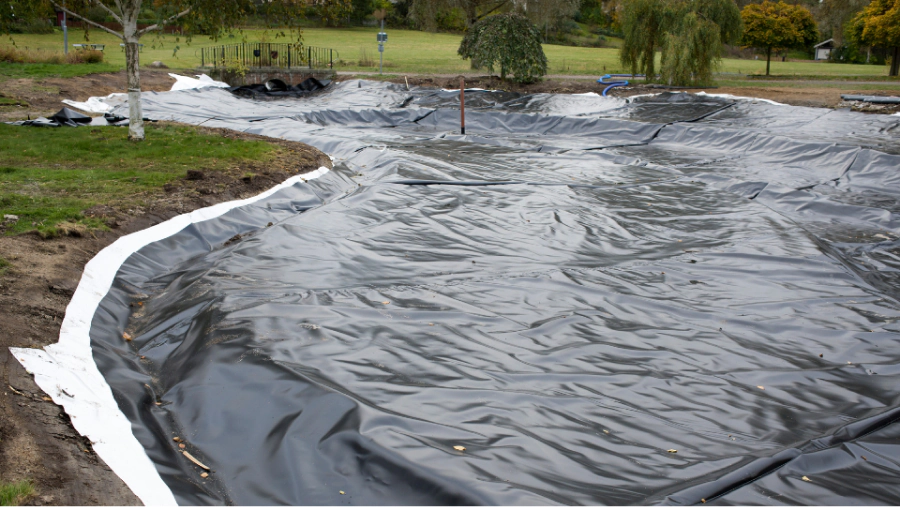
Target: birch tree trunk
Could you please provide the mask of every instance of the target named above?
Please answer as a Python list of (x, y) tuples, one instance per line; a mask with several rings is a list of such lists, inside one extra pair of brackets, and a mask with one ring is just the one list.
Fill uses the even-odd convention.
[(127, 83), (127, 88), (129, 108), (129, 140), (136, 141), (144, 141), (143, 115), (140, 98), (141, 96), (140, 77), (139, 73), (140, 55), (139, 37), (137, 31), (137, 19), (140, 8), (141, 0), (132, 0), (127, 2), (123, 14), (123, 31), (125, 47)]

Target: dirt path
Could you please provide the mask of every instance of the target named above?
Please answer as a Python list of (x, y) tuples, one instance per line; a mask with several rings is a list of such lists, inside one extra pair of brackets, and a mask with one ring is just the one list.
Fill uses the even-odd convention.
[[(56, 342), (67, 305), (79, 282), (84, 265), (103, 248), (122, 236), (154, 225), (177, 215), (220, 202), (252, 196), (281, 182), (295, 174), (311, 171), (323, 165), (330, 167), (330, 160), (322, 153), (306, 145), (223, 130), (202, 129), (232, 138), (263, 139), (289, 149), (281, 158), (263, 167), (237, 167), (221, 172), (206, 172), (200, 180), (183, 180), (140, 199), (150, 203), (145, 209), (121, 202), (93, 208), (85, 214), (101, 218), (111, 228), (81, 237), (62, 237), (45, 241), (35, 234), (0, 236), (0, 256), (12, 263), (0, 276), (0, 426), (0, 477), (4, 481), (33, 479), (38, 494), (29, 501), (35, 505), (140, 505), (139, 500), (93, 451), (89, 441), (76, 433), (62, 409), (50, 401), (8, 351), (8, 347), (41, 347)], [(249, 170), (258, 175), (249, 179), (244, 176)]]

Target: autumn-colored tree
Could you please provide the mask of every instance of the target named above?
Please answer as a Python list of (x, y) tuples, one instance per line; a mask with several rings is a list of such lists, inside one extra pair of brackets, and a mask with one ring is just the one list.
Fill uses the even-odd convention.
[[(144, 139), (144, 133), (140, 100), (139, 51), (139, 40), (145, 34), (160, 30), (165, 26), (177, 21), (189, 33), (201, 33), (216, 37), (234, 26), (247, 15), (258, 11), (255, 0), (152, 0), (159, 19), (152, 25), (139, 29), (137, 22), (145, 0), (7, 0), (11, 9), (0, 8), (0, 32), (11, 33), (14, 24), (49, 16), (54, 10), (64, 12), (69, 16), (81, 20), (85, 26), (103, 30), (121, 39), (125, 45), (127, 88), (129, 108), (129, 139), (139, 141)], [(269, 15), (265, 17), (283, 27), (288, 26), (299, 44), (300, 35), (298, 22), (306, 5), (302, 0), (267, 0), (263, 7)], [(88, 14), (93, 9), (103, 9), (121, 28), (117, 30), (89, 19)]]
[(788, 4), (782, 1), (774, 2), (767, 0), (760, 4), (749, 4), (742, 10), (741, 14), (744, 24), (743, 45), (765, 51), (767, 60), (766, 75), (770, 75), (771, 54), (781, 50), (807, 48), (813, 45), (818, 39), (818, 30), (814, 19), (808, 8)]
[(873, 0), (870, 4), (853, 19), (848, 29), (848, 34), (850, 38), (864, 45), (892, 48), (891, 67), (888, 75), (897, 77), (900, 72), (900, 0)]
[(671, 85), (709, 85), (712, 81), (712, 72), (721, 59), (724, 49), (724, 44), (736, 42), (740, 37), (741, 29), (740, 13), (732, 0), (632, 0), (624, 4), (621, 22), (624, 38), (620, 54), (621, 62), (635, 74), (642, 71), (650, 81), (656, 79), (655, 62), (656, 49), (662, 48), (660, 75), (663, 81)]

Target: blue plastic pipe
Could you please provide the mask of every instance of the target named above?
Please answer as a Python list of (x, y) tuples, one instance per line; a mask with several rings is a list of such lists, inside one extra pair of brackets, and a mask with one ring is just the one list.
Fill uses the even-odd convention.
[(625, 86), (629, 85), (629, 81), (625, 80), (621, 81), (605, 81), (613, 78), (622, 78), (626, 77), (630, 78), (639, 77), (645, 77), (642, 75), (618, 74), (606, 74), (597, 80), (598, 83), (608, 85), (602, 92), (602, 96), (607, 96), (607, 92), (614, 87), (618, 87)]

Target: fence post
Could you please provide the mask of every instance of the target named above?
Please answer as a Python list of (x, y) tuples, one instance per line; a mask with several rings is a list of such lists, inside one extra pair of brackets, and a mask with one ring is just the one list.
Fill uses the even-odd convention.
[(310, 47), (308, 47), (308, 63), (309, 69), (312, 69), (312, 48)]

